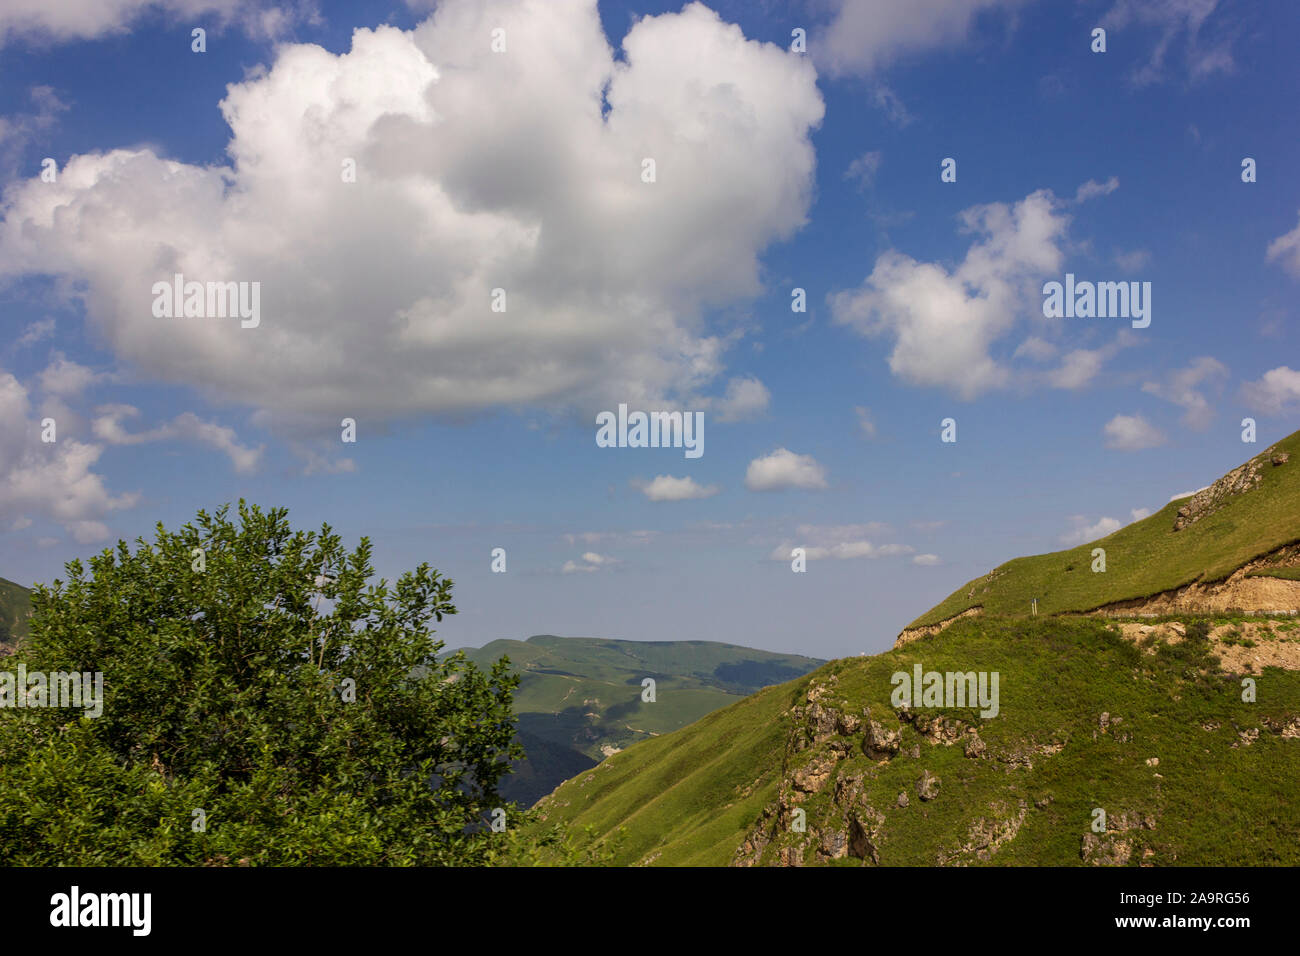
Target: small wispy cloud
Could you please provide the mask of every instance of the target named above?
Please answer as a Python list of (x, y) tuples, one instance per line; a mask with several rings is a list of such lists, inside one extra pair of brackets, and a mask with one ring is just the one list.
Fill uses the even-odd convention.
[(1108, 195), (1119, 188), (1119, 180), (1117, 176), (1112, 176), (1104, 182), (1098, 182), (1090, 179), (1078, 187), (1074, 200), (1076, 204), (1081, 203), (1100, 196)]
[(1126, 415), (1118, 414), (1103, 427), (1107, 447), (1119, 450), (1140, 450), (1159, 446), (1165, 443), (1166, 438), (1162, 432), (1139, 414), (1135, 415)]
[(660, 475), (648, 482), (634, 484), (648, 500), (658, 502), (692, 500), (710, 497), (719, 493), (720, 489), (718, 485), (701, 485), (688, 475), (680, 478), (668, 475)]
[(143, 432), (129, 433), (123, 426), (123, 420), (139, 416), (139, 409), (122, 403), (98, 406), (92, 428), (94, 435), (109, 445), (135, 445), (168, 440), (190, 441), (209, 446), (226, 454), (230, 459), (237, 473), (246, 474), (255, 471), (265, 447), (252, 448), (240, 443), (233, 429), (203, 420), (191, 412), (182, 413), (169, 422)]

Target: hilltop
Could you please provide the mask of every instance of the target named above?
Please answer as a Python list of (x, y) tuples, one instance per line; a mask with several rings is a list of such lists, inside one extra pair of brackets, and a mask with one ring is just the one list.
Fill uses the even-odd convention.
[[(643, 642), (537, 635), (525, 641), (497, 640), (477, 649), (465, 649), (466, 657), (485, 668), (504, 656), (522, 680), (514, 698), (519, 735), (528, 755), (503, 782), (502, 795), (529, 806), (565, 780), (637, 742), (675, 731), (764, 687), (797, 678), (824, 664), (821, 660), (708, 641)], [(642, 699), (646, 677), (655, 681), (655, 701)]]
[[(1130, 614), (1183, 612), (1209, 613), (1233, 610), (1260, 612), (1300, 610), (1300, 435), (1299, 431), (1260, 453), (1194, 496), (1172, 501), (1158, 512), (1098, 540), (1071, 549), (1009, 561), (965, 585), (912, 622), (899, 637), (904, 643), (964, 614), (1026, 615), (1036, 597), (1039, 614), (1116, 612)], [(1105, 571), (1093, 571), (1096, 548), (1104, 549)]]
[[(1293, 434), (1197, 494), (1105, 538), (1076, 549), (1007, 562), (917, 619), (890, 652), (834, 661), (807, 676), (760, 692), (677, 732), (638, 744), (568, 781), (537, 805), (546, 826), (562, 823), (579, 845), (604, 847), (623, 865), (1300, 865), (1300, 804), (1292, 798), (1300, 776), (1300, 619), (1247, 614), (1290, 610), (1300, 574), (1300, 467), (1293, 459), (1300, 437)], [(1000, 701), (995, 715), (950, 699), (946, 706), (898, 705), (894, 687), (919, 666), (926, 672), (999, 675)], [(1097, 547), (1106, 550), (1106, 571), (1091, 571)], [(1038, 597), (1039, 615), (1027, 615), (1032, 597)]]

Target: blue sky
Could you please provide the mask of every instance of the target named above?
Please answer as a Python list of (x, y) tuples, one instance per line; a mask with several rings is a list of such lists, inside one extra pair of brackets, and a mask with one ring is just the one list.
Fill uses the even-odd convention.
[[(1300, 399), (1295, 298), (1300, 271), (1297, 9), (1290, 2), (949, 0), (822, 0), (805, 4), (477, 3), (273, 3), (166, 0), (101, 5), (79, 1), (0, 12), (0, 537), (0, 575), (25, 584), (58, 576), (65, 561), (238, 498), (289, 507), (294, 524), (372, 537), (379, 573), (391, 577), (425, 559), (453, 578), (459, 611), (439, 632), (453, 646), (546, 632), (643, 640), (710, 639), (827, 657), (884, 650), (901, 627), (963, 583), (1011, 557), (1081, 544), (1201, 486), (1295, 428)], [(191, 280), (260, 282), (263, 306), (256, 329), (225, 317), (155, 317), (150, 286), (180, 270)], [(595, 413), (619, 407), (703, 412), (705, 450), (596, 447)], [(1151, 283), (1150, 327), (1119, 318), (1044, 319), (1042, 285), (1072, 273), (1082, 281)], [(1258, 421), (1258, 446), (1240, 440), (1245, 416)], [(807, 572), (791, 571), (790, 548), (808, 549)], [(957, 442), (940, 442), (940, 420), (957, 420)], [(357, 442), (340, 441), (342, 418), (357, 420)], [(507, 549), (507, 573), (489, 570), (495, 547)], [(943, 158), (956, 159), (956, 182), (940, 181)], [(206, 29), (206, 52), (191, 51), (192, 28)], [(792, 30), (806, 30), (807, 52), (790, 51)], [(508, 295), (504, 314), (487, 307), (496, 287)], [(791, 311), (793, 289), (805, 289), (807, 312)], [(1106, 29), (1106, 52), (1091, 52), (1095, 27)], [(1243, 158), (1256, 160), (1256, 182), (1242, 182)], [(55, 419), (57, 441), (40, 441), (45, 418)]]

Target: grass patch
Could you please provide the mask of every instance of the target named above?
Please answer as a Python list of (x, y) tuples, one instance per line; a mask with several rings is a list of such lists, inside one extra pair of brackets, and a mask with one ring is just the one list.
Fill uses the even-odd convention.
[(1247, 573), (1247, 577), (1270, 577), (1288, 580), (1293, 580), (1300, 581), (1300, 567), (1276, 567), (1272, 568), (1263, 568), (1254, 570)]

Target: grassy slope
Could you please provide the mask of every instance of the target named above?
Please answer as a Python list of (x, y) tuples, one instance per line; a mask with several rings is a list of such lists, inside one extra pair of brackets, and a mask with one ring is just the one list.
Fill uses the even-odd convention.
[(12, 646), (20, 639), (26, 636), (28, 629), (27, 619), (31, 609), (30, 590), (0, 577), (0, 645)]
[[(1000, 566), (989, 576), (971, 581), (910, 624), (909, 628), (940, 622), (977, 605), (987, 613), (1010, 615), (1026, 613), (1033, 598), (1038, 597), (1040, 614), (1088, 611), (1112, 602), (1142, 598), (1198, 581), (1219, 581), (1254, 558), (1300, 540), (1300, 435), (1299, 431), (1278, 443), (1277, 448), (1291, 454), (1291, 463), (1275, 468), (1265, 463), (1259, 487), (1231, 499), (1222, 508), (1178, 532), (1173, 531), (1174, 516), (1185, 501), (1172, 502), (1158, 512), (1097, 541), (1064, 551), (1015, 559)], [(1091, 572), (1093, 547), (1105, 548), (1107, 569), (1103, 574)]]
[[(1158, 820), (1155, 829), (1130, 831), (1135, 861), (1149, 848), (1153, 864), (1300, 864), (1300, 805), (1292, 793), (1300, 772), (1300, 739), (1280, 737), (1263, 723), (1265, 717), (1282, 722), (1300, 715), (1300, 673), (1270, 669), (1258, 678), (1258, 703), (1242, 703), (1237, 680), (1205, 670), (1204, 652), (1184, 643), (1143, 655), (1097, 620), (1055, 621), (985, 618), (960, 620), (942, 634), (872, 658), (840, 659), (806, 677), (755, 695), (676, 733), (638, 745), (568, 782), (540, 805), (550, 822), (567, 821), (572, 835), (590, 826), (598, 840), (625, 830), (615, 863), (727, 864), (764, 807), (775, 801), (784, 759), (787, 771), (827, 753), (825, 744), (785, 756), (785, 743), (797, 719), (789, 713), (811, 684), (838, 675), (824, 702), (858, 715), (866, 708), (889, 729), (902, 726), (903, 752), (884, 764), (863, 756), (860, 731), (828, 784), (801, 804), (807, 811), (808, 835), (779, 834), (764, 861), (783, 843), (800, 842), (806, 863), (817, 862), (812, 846), (821, 828), (843, 828), (843, 808), (833, 805), (834, 777), (865, 774), (864, 800), (885, 815), (880, 863), (887, 865), (928, 865), (957, 847), (977, 820), (1005, 819), (1025, 799), (1028, 812), (1017, 836), (993, 858), (996, 863), (1077, 865), (1094, 806), (1111, 814), (1150, 813)], [(928, 744), (897, 719), (889, 701), (892, 674), (919, 661), (928, 670), (997, 670), (1001, 676), (1001, 714), (983, 721), (972, 711), (936, 711), (976, 724), (990, 751), (978, 760), (965, 757), (961, 748)], [(924, 769), (941, 778), (940, 796), (923, 804), (915, 784)], [(1012, 766), (1010, 757), (1053, 742), (1065, 745), (1057, 755), (1031, 755), (1032, 769)], [(1121, 718), (1123, 735), (1096, 733), (1102, 711)], [(1233, 747), (1239, 730), (1261, 729), (1253, 745)], [(898, 808), (897, 794), (907, 791), (911, 806)], [(915, 742), (922, 748), (919, 760), (906, 754)]]
[(781, 716), (791, 705), (792, 684), (769, 688), (714, 713), (680, 731), (643, 742), (570, 781), (541, 804), (548, 822), (560, 820), (592, 828), (599, 839), (622, 827), (625, 832), (615, 863), (626, 864), (656, 856), (656, 862), (692, 865), (720, 865), (728, 863), (742, 833), (774, 795), (779, 778), (786, 728)]

